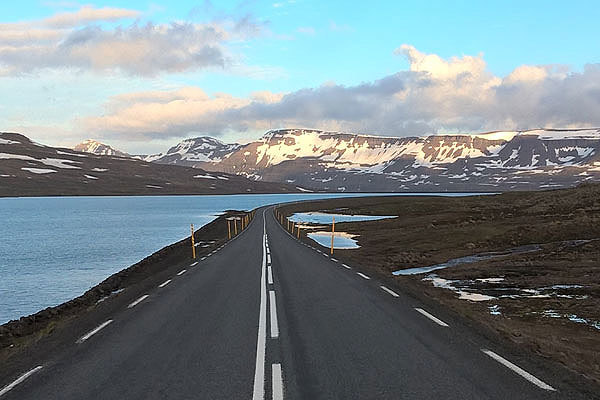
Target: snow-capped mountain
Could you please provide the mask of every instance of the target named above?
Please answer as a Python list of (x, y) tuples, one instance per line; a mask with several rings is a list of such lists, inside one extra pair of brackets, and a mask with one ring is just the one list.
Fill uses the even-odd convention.
[(219, 162), (201, 165), (206, 169), (244, 175), (259, 180), (286, 182), (320, 189), (342, 191), (429, 191), (516, 190), (571, 186), (589, 180), (600, 180), (600, 129), (559, 130), (545, 129), (509, 132), (493, 132), (481, 134), (443, 135), (404, 138), (373, 136), (302, 129), (281, 129), (267, 132), (260, 140), (242, 146)]
[(419, 137), (388, 137), (305, 129), (280, 129), (269, 131), (258, 140), (244, 145), (224, 143), (211, 137), (202, 137), (184, 140), (164, 153), (139, 157), (146, 161), (164, 164), (173, 164), (245, 176), (255, 180), (288, 183), (310, 188), (332, 191), (471, 191), (523, 190), (572, 186), (587, 181), (600, 181), (600, 129), (573, 129), (569, 130), (543, 129), (524, 131), (503, 131), (475, 134), (434, 135)]
[(156, 154), (143, 157), (144, 161), (155, 162), (163, 164), (173, 164), (196, 167), (201, 167), (206, 163), (216, 163), (221, 161), (240, 148), (240, 144), (226, 144), (217, 139), (210, 137), (199, 137), (195, 138), (187, 139), (172, 147), (165, 153)]
[(116, 149), (106, 144), (90, 139), (76, 145), (72, 150), (99, 155), (103, 155), (123, 157), (132, 157), (126, 153)]

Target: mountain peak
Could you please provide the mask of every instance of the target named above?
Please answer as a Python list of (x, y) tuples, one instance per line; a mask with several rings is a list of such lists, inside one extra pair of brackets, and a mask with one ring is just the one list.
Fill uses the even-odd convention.
[(103, 155), (123, 157), (130, 157), (130, 155), (126, 153), (116, 149), (108, 145), (92, 139), (88, 139), (73, 147), (73, 150), (99, 155)]

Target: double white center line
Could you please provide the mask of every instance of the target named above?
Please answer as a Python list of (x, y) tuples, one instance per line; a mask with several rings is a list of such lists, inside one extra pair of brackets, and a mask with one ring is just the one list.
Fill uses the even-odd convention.
[(253, 400), (264, 400), (265, 366), (266, 338), (266, 284), (265, 280), (266, 268), (266, 225), (265, 212), (263, 211), (263, 252), (262, 265), (261, 269), (260, 298), (259, 323), (258, 332), (255, 371), (253, 393)]

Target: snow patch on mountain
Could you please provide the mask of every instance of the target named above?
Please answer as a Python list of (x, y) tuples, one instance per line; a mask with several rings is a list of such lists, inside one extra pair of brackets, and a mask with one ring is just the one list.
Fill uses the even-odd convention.
[(126, 153), (116, 149), (106, 144), (90, 139), (88, 139), (74, 147), (73, 150), (81, 152), (89, 153), (97, 155), (102, 155), (122, 157), (130, 157), (130, 155)]

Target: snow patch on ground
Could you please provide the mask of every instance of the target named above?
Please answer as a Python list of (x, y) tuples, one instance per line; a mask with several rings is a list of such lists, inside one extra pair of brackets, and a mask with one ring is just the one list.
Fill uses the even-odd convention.
[(197, 179), (199, 178), (204, 179), (218, 179), (214, 176), (210, 175), (206, 174), (207, 175), (196, 175), (192, 177)]
[(21, 142), (5, 139), (1, 139), (0, 137), (0, 145), (18, 144), (21, 144)]
[(88, 174), (84, 175), (85, 178), (95, 180), (99, 179), (100, 178), (90, 175), (86, 175)]
[(35, 174), (42, 174), (53, 173), (57, 172), (56, 170), (39, 168), (25, 167), (21, 168), (21, 170), (23, 170), (28, 171)]

